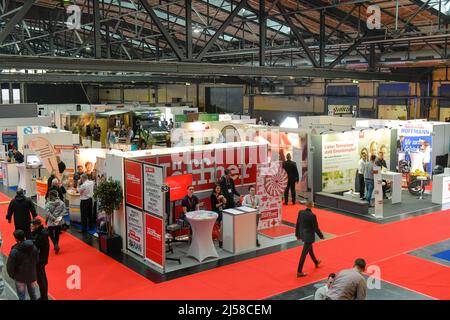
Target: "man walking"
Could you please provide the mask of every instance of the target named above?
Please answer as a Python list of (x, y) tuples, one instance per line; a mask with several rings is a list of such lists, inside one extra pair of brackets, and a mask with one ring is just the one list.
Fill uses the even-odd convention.
[(313, 251), (313, 244), (315, 241), (315, 233), (321, 238), (319, 239), (324, 239), (323, 235), (319, 228), (316, 216), (314, 214), (311, 210), (313, 206), (312, 200), (306, 203), (306, 210), (300, 210), (297, 220), (296, 229), (296, 235), (297, 239), (302, 240), (304, 244), (299, 263), (297, 273), (297, 277), (303, 277), (307, 275), (302, 272), (305, 261), (307, 255), (309, 254), (315, 265), (317, 269), (322, 262), (316, 258)]
[(85, 172), (81, 177), (81, 184), (79, 188), (80, 198), (80, 212), (81, 216), (82, 228), (81, 232), (84, 233), (88, 231), (88, 228), (94, 228), (93, 213), (93, 202), (94, 182), (88, 179), (88, 176)]
[(34, 245), (32, 240), (25, 240), (25, 235), (24, 231), (19, 229), (19, 230), (14, 231), (14, 236), (16, 243), (12, 248), (7, 261), (7, 272), (11, 279), (15, 280), (17, 293), (19, 300), (25, 300), (27, 290), (31, 300), (36, 300), (35, 283), (37, 278), (36, 271), (36, 267), (38, 260), (38, 250)]
[(285, 205), (288, 205), (289, 189), (291, 192), (292, 205), (296, 203), (296, 195), (295, 184), (299, 182), (299, 174), (296, 163), (295, 162), (291, 160), (291, 155), (289, 152), (286, 156), (286, 161), (283, 162), (283, 168), (286, 172), (288, 176), (288, 183), (285, 190), (284, 195)]
[(31, 237), (35, 246), (39, 252), (38, 260), (36, 266), (37, 282), (39, 287), (40, 295), (39, 300), (48, 300), (48, 283), (45, 268), (48, 262), (49, 252), (49, 233), (47, 229), (42, 225), (41, 219), (34, 219), (31, 223), (31, 231), (32, 229)]
[(229, 169), (225, 169), (224, 172), (224, 176), (221, 177), (220, 182), (221, 189), (223, 194), (227, 201), (226, 204), (226, 209), (233, 208), (236, 206), (234, 198), (234, 195), (239, 196), (241, 195), (236, 191), (234, 182), (232, 177), (231, 176), (231, 172)]
[(326, 300), (365, 300), (367, 291), (367, 284), (365, 279), (362, 274), (366, 268), (366, 263), (364, 259), (360, 258), (355, 260), (353, 268), (343, 270), (337, 273), (333, 283), (326, 294), (327, 296)]
[(14, 216), (14, 220), (15, 230), (23, 230), (26, 239), (29, 239), (31, 231), (30, 228), (31, 219), (37, 217), (36, 208), (32, 201), (28, 198), (24, 196), (23, 190), (19, 188), (16, 192), (16, 196), (9, 204), (6, 218), (10, 224), (13, 216)]

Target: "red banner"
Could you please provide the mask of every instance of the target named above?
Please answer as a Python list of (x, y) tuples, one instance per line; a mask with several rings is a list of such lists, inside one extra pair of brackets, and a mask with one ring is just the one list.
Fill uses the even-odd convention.
[(164, 247), (164, 240), (163, 238), (164, 234), (163, 230), (164, 224), (162, 219), (145, 213), (145, 239), (146, 243), (145, 248), (145, 257), (149, 260), (163, 267)]
[(184, 195), (185, 197), (187, 192), (187, 187), (192, 184), (192, 174), (187, 174), (185, 175), (181, 175), (169, 177), (166, 178), (166, 182), (170, 189), (170, 201), (175, 201), (183, 199)]
[(143, 208), (143, 197), (142, 193), (143, 188), (142, 183), (142, 164), (132, 161), (124, 159), (124, 164), (125, 177), (126, 191), (126, 203), (132, 205), (141, 209)]

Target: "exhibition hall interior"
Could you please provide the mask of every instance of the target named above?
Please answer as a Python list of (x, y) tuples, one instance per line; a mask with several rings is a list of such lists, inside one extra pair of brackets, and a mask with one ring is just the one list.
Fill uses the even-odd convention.
[(256, 300), (270, 304), (282, 300), (372, 300), (450, 300), (450, 100), (449, 43), (450, 1), (441, 0), (343, 1), (322, 0), (2, 0), (0, 4), (0, 300)]

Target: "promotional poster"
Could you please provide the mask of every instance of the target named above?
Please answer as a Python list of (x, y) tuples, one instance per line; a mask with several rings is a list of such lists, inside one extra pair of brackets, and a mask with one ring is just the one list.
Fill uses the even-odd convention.
[(132, 161), (126, 159), (124, 160), (125, 182), (125, 199), (127, 204), (130, 204), (138, 208), (143, 209), (143, 197), (142, 192), (143, 194), (142, 181), (142, 164), (138, 162)]
[(155, 263), (163, 268), (164, 260), (164, 249), (165, 245), (163, 237), (164, 237), (164, 223), (162, 219), (146, 213), (144, 213), (145, 217), (145, 258), (150, 261)]
[(127, 217), (126, 221), (127, 229), (127, 249), (141, 256), (145, 255), (144, 254), (144, 232), (143, 215), (142, 211), (141, 211), (129, 206), (126, 206), (126, 213)]

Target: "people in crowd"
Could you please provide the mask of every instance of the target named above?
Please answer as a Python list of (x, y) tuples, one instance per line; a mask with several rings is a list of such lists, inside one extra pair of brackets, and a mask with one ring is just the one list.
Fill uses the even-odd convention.
[(93, 173), (94, 167), (92, 163), (93, 162), (87, 161), (85, 164), (85, 173), (88, 177), (89, 180), (94, 180), (95, 178), (95, 177)]
[[(260, 199), (256, 194), (256, 187), (252, 185), (248, 188), (249, 194), (245, 195), (242, 204), (244, 206), (250, 207), (254, 209), (258, 210), (261, 204), (261, 200)], [(256, 215), (256, 243), (257, 247), (261, 247), (258, 239), (258, 229), (260, 217), (259, 211)]]
[(260, 116), (258, 121), (258, 125), (264, 125), (264, 121), (262, 117)]
[(367, 162), (364, 169), (364, 179), (366, 191), (366, 196), (365, 200), (369, 202), (369, 208), (371, 205), (371, 201), (374, 188), (374, 175), (373, 171), (375, 164), (376, 157), (375, 155), (371, 155), (370, 157), (370, 161)]
[(77, 187), (78, 187), (79, 183), (80, 183), (81, 175), (84, 174), (84, 167), (81, 165), (77, 165), (77, 170), (75, 174), (74, 175), (74, 179), (73, 177), (74, 182), (74, 186)]
[[(7, 272), (10, 278), (15, 281), (16, 289), (19, 300), (25, 300), (27, 291), (31, 300), (37, 300), (35, 284), (37, 279), (36, 268), (39, 256), (39, 253), (32, 240), (26, 240), (24, 231), (19, 229), (13, 232), (16, 243), (12, 248), (7, 261)], [(30, 223), (28, 227), (30, 229)]]
[(66, 123), (63, 128), (65, 131), (70, 131), (69, 127)]
[(60, 250), (59, 243), (59, 239), (61, 231), (62, 226), (64, 222), (63, 218), (66, 210), (65, 203), (60, 199), (56, 190), (50, 191), (48, 200), (45, 206), (46, 214), (46, 223), (48, 227), (49, 235), (54, 247), (55, 254), (58, 254)]
[[(378, 151), (378, 156), (375, 162), (375, 165), (380, 167), (382, 171), (387, 169), (387, 164), (384, 158), (384, 154), (381, 150), (379, 153)], [(387, 181), (383, 179), (382, 184), (383, 198), (387, 198), (386, 196), (386, 192), (389, 186)]]
[(106, 146), (109, 147), (110, 147), (112, 143), (111, 142), (111, 135), (113, 131), (111, 128), (109, 128), (107, 129), (106, 138)]
[(190, 146), (194, 146), (195, 144), (195, 142), (194, 137), (191, 137), (190, 140)]
[(98, 143), (101, 139), (101, 128), (99, 124), (95, 121), (93, 129), (93, 139), (94, 141), (98, 141)]
[(59, 173), (62, 174), (63, 174), (66, 169), (66, 164), (61, 160), (60, 156), (57, 156), (56, 158), (57, 160)]
[(288, 183), (285, 190), (284, 195), (284, 201), (285, 205), (288, 205), (289, 191), (291, 192), (291, 196), (292, 204), (296, 204), (296, 193), (295, 186), (299, 181), (299, 174), (296, 163), (295, 162), (291, 160), (291, 154), (289, 153), (287, 154), (286, 155), (286, 161), (283, 162), (283, 168), (286, 172), (288, 177)]
[(31, 220), (37, 216), (36, 209), (34, 204), (30, 198), (28, 198), (24, 195), (24, 191), (19, 187), (16, 192), (16, 196), (9, 204), (6, 218), (10, 224), (13, 217), (14, 217), (15, 230), (23, 230), (26, 239), (30, 239), (30, 232), (31, 234), (30, 226)]
[(47, 229), (43, 225), (40, 219), (33, 219), (31, 223), (31, 231), (32, 229), (31, 238), (35, 246), (38, 250), (39, 253), (37, 262), (36, 267), (37, 283), (39, 287), (40, 295), (39, 300), (48, 300), (48, 282), (45, 268), (48, 262), (49, 252), (49, 234)]
[(13, 153), (13, 157), (16, 162), (19, 163), (19, 164), (24, 162), (24, 157), (22, 153), (20, 152), (15, 148), (14, 148), (12, 152)]
[(50, 177), (47, 180), (47, 188), (50, 189), (52, 185), (53, 181), (53, 180), (58, 179), (56, 175), (56, 171), (54, 170), (50, 173)]
[(373, 154), (376, 157), (378, 149), (378, 142), (376, 141), (372, 141), (369, 146), (370, 156), (370, 158)]
[(119, 129), (119, 138), (126, 138), (127, 136), (127, 130), (125, 125), (123, 124), (121, 127), (120, 131)]
[(169, 129), (173, 129), (174, 125), (174, 123), (172, 117), (169, 121)]
[(423, 141), (420, 150), (422, 152), (425, 154), (423, 160), (423, 167), (425, 172), (429, 172), (431, 159), (431, 150), (430, 143), (427, 141)]
[(213, 189), (211, 196), (210, 195), (212, 211), (216, 212), (218, 215), (216, 222), (220, 224), (220, 226), (219, 247), (222, 247), (222, 212), (226, 205), (227, 200), (226, 199), (223, 195), (222, 193), (220, 184), (216, 184)]
[(66, 192), (65, 188), (60, 184), (59, 180), (55, 178), (53, 180), (50, 188), (48, 188), (45, 198), (46, 198), (46, 201), (49, 197), (49, 193), (54, 190), (55, 191), (56, 191), (60, 200), (64, 201), (65, 196)]
[(365, 191), (364, 172), (365, 166), (367, 162), (367, 153), (363, 151), (362, 150), (360, 159), (358, 163), (358, 177), (359, 185), (360, 199), (364, 199)]
[(303, 272), (303, 268), (305, 261), (307, 255), (309, 254), (315, 265), (317, 269), (322, 262), (316, 258), (313, 251), (313, 244), (315, 241), (315, 234), (317, 234), (320, 239), (324, 239), (324, 236), (320, 230), (318, 223), (317, 218), (311, 209), (313, 206), (313, 201), (307, 201), (305, 210), (300, 210), (298, 215), (295, 232), (297, 239), (303, 241), (303, 247), (297, 270), (297, 277), (303, 277), (307, 274)]
[(199, 210), (199, 201), (198, 197), (194, 195), (194, 186), (190, 185), (187, 189), (187, 195), (182, 199), (183, 219), (185, 219), (185, 214), (192, 211), (196, 211)]
[(85, 128), (86, 132), (86, 138), (92, 140), (92, 130), (90, 124), (91, 123), (87, 123)]
[(134, 136), (134, 132), (132, 128), (133, 127), (129, 127), (127, 133), (127, 138), (130, 143), (133, 140)]
[(331, 286), (326, 294), (326, 300), (365, 300), (367, 291), (367, 284), (365, 279), (363, 275), (362, 275), (366, 268), (366, 263), (364, 259), (360, 258), (355, 260), (353, 268), (343, 270), (337, 273)]
[(81, 184), (79, 188), (80, 198), (80, 212), (81, 216), (82, 228), (81, 232), (84, 233), (88, 231), (88, 228), (91, 229), (95, 227), (95, 221), (93, 221), (93, 200), (94, 182), (88, 179), (88, 175), (86, 173), (81, 176)]
[(235, 195), (239, 197), (240, 195), (237, 191), (235, 187), (235, 184), (233, 179), (231, 176), (231, 172), (228, 168), (224, 170), (224, 175), (222, 176), (220, 180), (220, 184), (222, 191), (222, 193), (226, 199), (226, 208), (234, 208), (236, 205), (234, 198), (234, 194)]
[(334, 274), (336, 273), (330, 273), (328, 277), (325, 285), (317, 289), (314, 296), (314, 300), (326, 300), (326, 295), (334, 280), (336, 275)]

